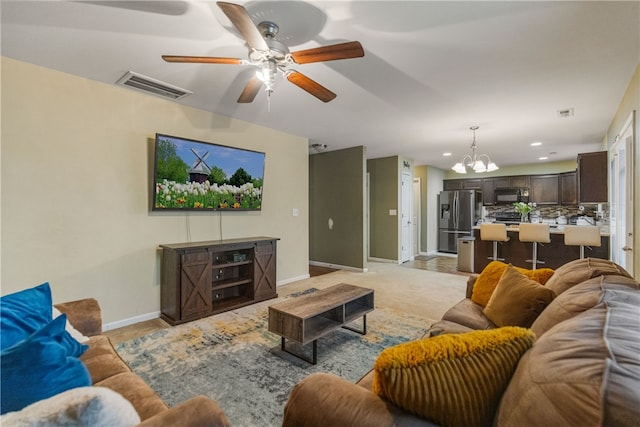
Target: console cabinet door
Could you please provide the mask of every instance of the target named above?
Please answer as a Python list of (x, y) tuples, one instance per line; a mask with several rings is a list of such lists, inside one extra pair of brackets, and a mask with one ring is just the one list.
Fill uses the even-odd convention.
[(213, 308), (211, 292), (212, 286), (212, 264), (210, 251), (205, 250), (200, 251), (183, 253), (181, 257), (180, 301), (181, 313), (181, 320), (193, 319), (202, 317), (212, 312)]
[(276, 294), (276, 240), (272, 241), (266, 241), (257, 243), (255, 248), (254, 261), (254, 298), (259, 299), (269, 297)]

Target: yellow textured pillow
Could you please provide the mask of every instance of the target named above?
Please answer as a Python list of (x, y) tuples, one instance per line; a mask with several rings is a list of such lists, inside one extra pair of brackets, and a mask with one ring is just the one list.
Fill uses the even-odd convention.
[(402, 344), (383, 350), (374, 364), (373, 392), (408, 411), (445, 426), (491, 426), (501, 397), (508, 384), (521, 356), (532, 346), (535, 336), (530, 330), (518, 327), (506, 327), (489, 330), (483, 330), (460, 334), (447, 334)]
[[(471, 299), (485, 308), (491, 296), (504, 272), (508, 265), (500, 261), (492, 261), (484, 268), (475, 281)], [(555, 271), (549, 268), (545, 268), (534, 270), (530, 270), (518, 267), (514, 268), (529, 278), (543, 285), (548, 281)]]
[(546, 307), (555, 297), (555, 293), (536, 281), (527, 277), (510, 264), (505, 270), (487, 304), (482, 313), (497, 326), (514, 326), (529, 327)]

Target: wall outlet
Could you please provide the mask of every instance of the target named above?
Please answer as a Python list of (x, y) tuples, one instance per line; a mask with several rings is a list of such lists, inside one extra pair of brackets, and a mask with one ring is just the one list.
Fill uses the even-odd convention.
[(390, 209), (389, 211), (389, 215), (392, 216), (397, 216), (397, 210), (395, 209)]
[(296, 217), (299, 216), (299, 209), (297, 208), (293, 208), (292, 211), (292, 216)]

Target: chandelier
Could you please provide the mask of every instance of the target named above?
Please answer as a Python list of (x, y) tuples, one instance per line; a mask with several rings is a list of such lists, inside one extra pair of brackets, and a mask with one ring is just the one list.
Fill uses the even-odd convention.
[(471, 168), (475, 173), (490, 172), (499, 169), (497, 165), (493, 162), (491, 160), (489, 156), (485, 154), (477, 155), (477, 148), (475, 132), (480, 127), (476, 126), (469, 127), (473, 132), (473, 142), (471, 146), (472, 153), (464, 156), (461, 161), (455, 164), (452, 168), (456, 173), (467, 174), (467, 168)]

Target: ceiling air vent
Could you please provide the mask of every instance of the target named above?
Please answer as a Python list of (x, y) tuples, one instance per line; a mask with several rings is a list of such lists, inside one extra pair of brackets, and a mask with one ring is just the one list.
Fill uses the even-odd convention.
[(574, 114), (574, 109), (572, 108), (566, 108), (568, 109), (558, 110), (558, 117), (561, 118), (568, 118), (573, 116)]
[(169, 84), (134, 72), (129, 71), (115, 83), (141, 91), (173, 100), (177, 100), (194, 93), (192, 92)]

